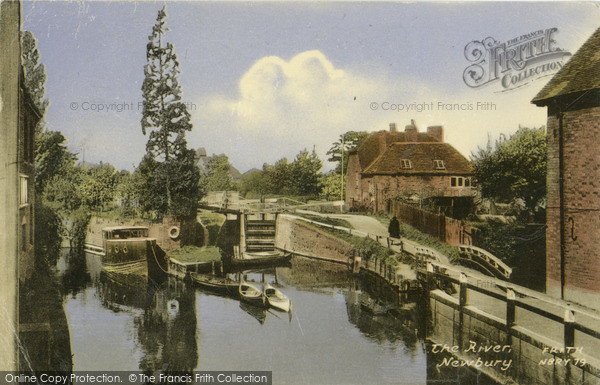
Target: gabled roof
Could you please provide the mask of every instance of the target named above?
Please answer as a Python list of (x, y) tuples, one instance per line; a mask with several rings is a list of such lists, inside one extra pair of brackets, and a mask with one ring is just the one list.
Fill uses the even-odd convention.
[[(363, 171), (376, 159), (377, 159), (386, 148), (393, 143), (398, 142), (407, 142), (409, 135), (405, 132), (398, 132), (380, 131), (374, 133), (364, 140), (361, 145), (356, 151), (358, 154), (360, 166)], [(416, 135), (414, 142), (437, 142), (437, 140), (432, 136), (426, 133), (417, 132)]]
[(539, 106), (546, 105), (548, 100), (563, 95), (596, 89), (600, 89), (600, 27), (594, 33), (572, 57), (568, 63), (558, 72), (534, 98), (531, 102)]
[[(434, 142), (430, 142), (414, 143), (416, 142), (404, 143), (398, 142), (392, 144), (375, 160), (363, 171), (363, 174), (383, 174), (387, 175), (412, 174), (438, 174), (469, 175), (473, 174), (473, 169), (470, 163), (464, 156), (448, 143)], [(403, 158), (409, 160), (412, 167), (409, 169), (403, 168), (402, 163)], [(436, 169), (435, 160), (442, 160), (444, 163), (444, 169)]]

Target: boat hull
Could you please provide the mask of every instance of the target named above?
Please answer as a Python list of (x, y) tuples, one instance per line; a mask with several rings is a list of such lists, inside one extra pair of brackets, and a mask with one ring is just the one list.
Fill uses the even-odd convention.
[(156, 247), (156, 240), (151, 238), (138, 238), (134, 239), (110, 239), (105, 241), (105, 253), (102, 258), (102, 267), (107, 271), (122, 274), (127, 274), (148, 275), (148, 260), (153, 251), (152, 248)]
[(276, 309), (287, 313), (290, 309), (291, 304), (289, 298), (280, 291), (272, 286), (268, 285), (264, 291), (264, 295), (269, 306)]
[[(267, 256), (261, 256), (257, 254), (251, 253), (242, 253), (242, 259), (237, 259), (235, 258), (231, 259), (231, 268), (234, 270), (247, 269), (256, 267), (275, 266), (279, 266), (287, 264), (291, 261), (292, 254), (290, 253), (285, 254), (279, 253), (272, 253)], [(252, 255), (252, 258), (248, 258), (249, 255)]]
[(200, 273), (190, 272), (190, 277), (195, 284), (202, 288), (210, 291), (229, 295), (234, 296), (239, 294), (238, 287), (239, 289), (239, 283), (231, 279), (227, 278), (222, 278)]
[(239, 291), (240, 299), (245, 302), (259, 306), (265, 306), (265, 300), (263, 292), (254, 286), (246, 283), (241, 283), (239, 286)]

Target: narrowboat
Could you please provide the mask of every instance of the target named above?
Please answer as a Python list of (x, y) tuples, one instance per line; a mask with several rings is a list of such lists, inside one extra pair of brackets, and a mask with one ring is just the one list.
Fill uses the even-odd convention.
[(158, 248), (156, 242), (156, 238), (148, 238), (148, 227), (140, 226), (118, 226), (116, 227), (108, 227), (102, 229), (104, 254), (102, 258), (103, 269), (107, 271), (123, 274), (131, 274), (148, 275), (148, 260), (152, 258), (156, 258)]

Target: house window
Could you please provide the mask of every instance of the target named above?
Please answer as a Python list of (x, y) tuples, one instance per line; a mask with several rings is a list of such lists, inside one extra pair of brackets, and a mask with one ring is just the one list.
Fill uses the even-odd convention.
[(360, 176), (357, 172), (356, 177), (356, 188), (360, 188)]
[(460, 177), (451, 177), (451, 187), (471, 187), (471, 180), (470, 178)]
[(20, 205), (24, 205), (29, 203), (28, 188), (28, 177), (26, 176), (21, 175), (20, 178)]
[(443, 160), (434, 160), (434, 168), (437, 170), (443, 170), (445, 169), (445, 165)]
[(402, 159), (401, 161), (401, 165), (403, 169), (412, 169), (412, 162), (408, 159)]

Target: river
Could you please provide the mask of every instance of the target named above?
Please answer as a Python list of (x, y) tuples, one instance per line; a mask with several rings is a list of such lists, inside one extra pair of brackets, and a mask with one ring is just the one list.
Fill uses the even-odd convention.
[(291, 314), (264, 310), (240, 303), (237, 299), (215, 295), (196, 288), (189, 283), (171, 278), (158, 282), (134, 276), (114, 276), (103, 272), (99, 256), (89, 254), (77, 257), (64, 254), (57, 264), (56, 274), (62, 285), (63, 304), (69, 328), (74, 370), (141, 370), (145, 372), (207, 370), (235, 370), (272, 371), (273, 384), (488, 384), (487, 380), (468, 371), (438, 371), (433, 356), (426, 353), (418, 307), (415, 300), (384, 293), (368, 280), (351, 275), (343, 265), (294, 257), (289, 267), (250, 272), (246, 278), (260, 285), (263, 280), (274, 283), (292, 300), (293, 308)]

